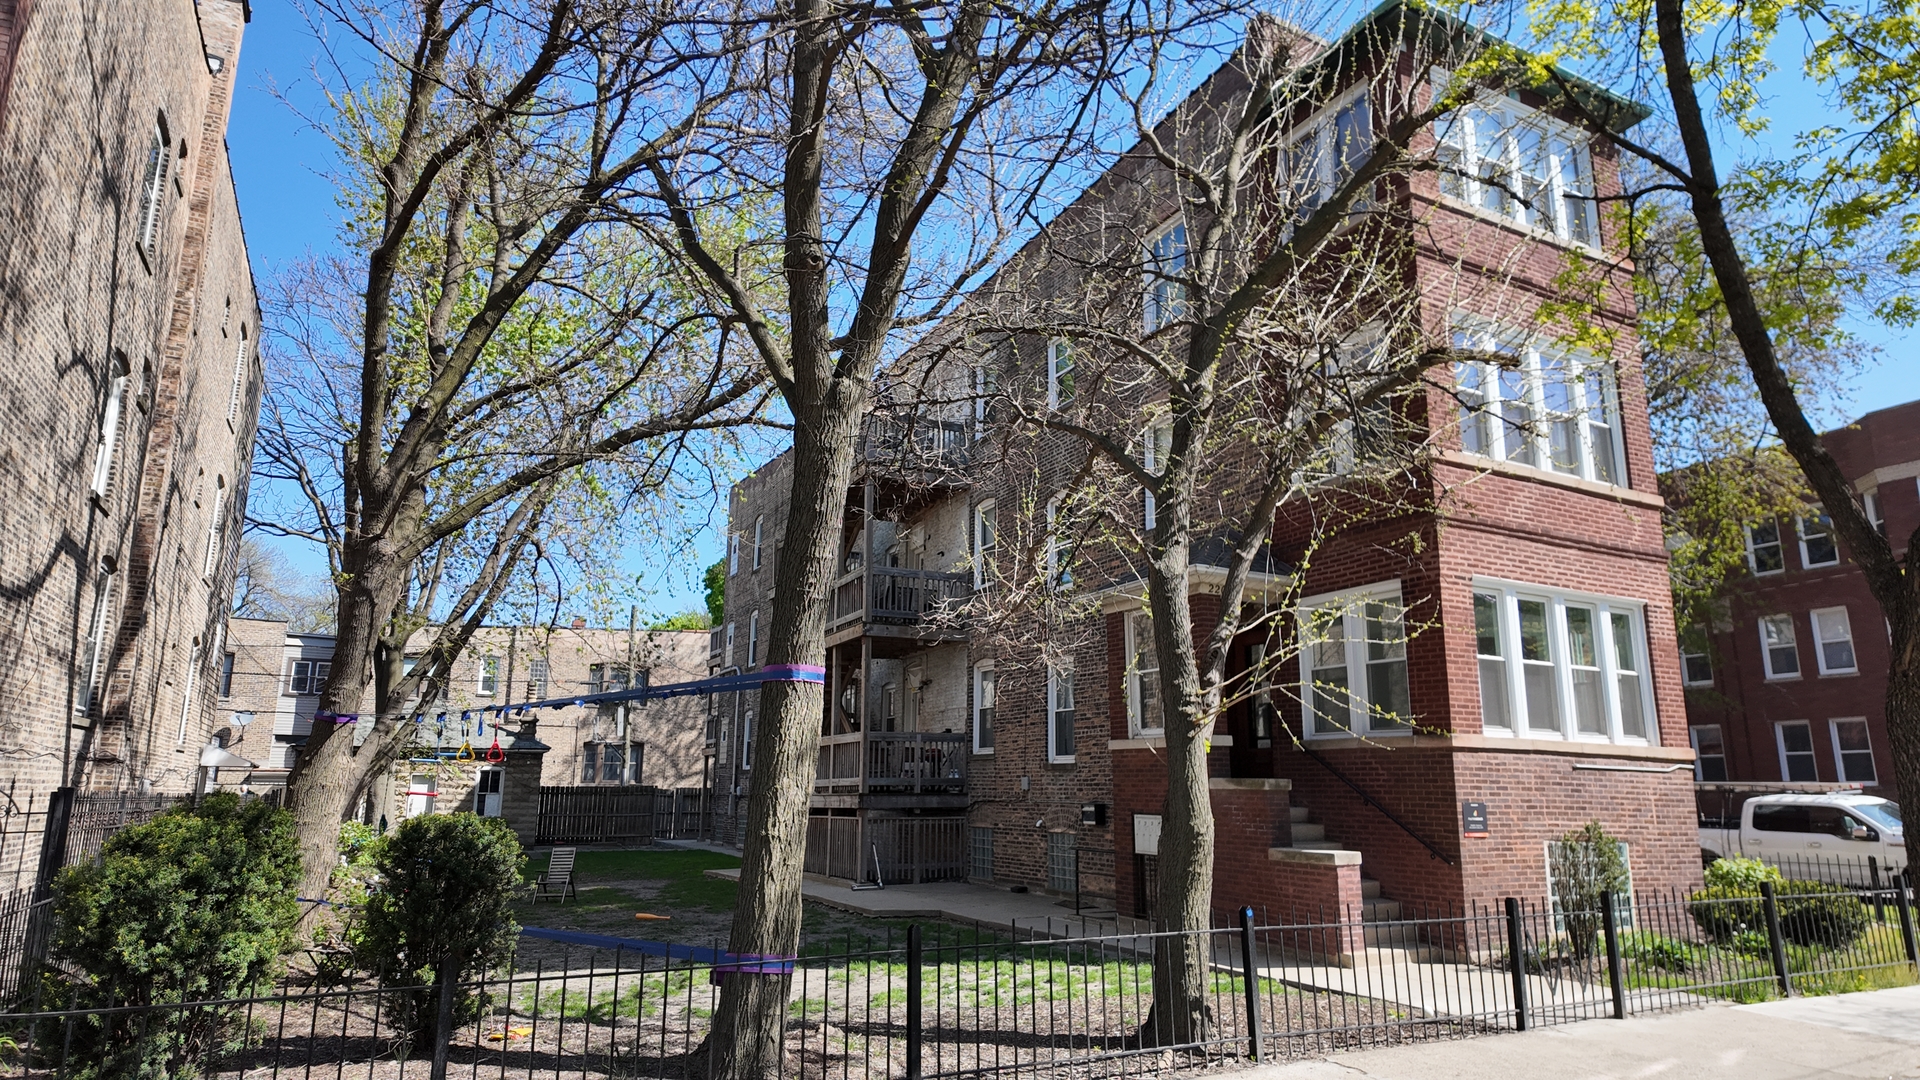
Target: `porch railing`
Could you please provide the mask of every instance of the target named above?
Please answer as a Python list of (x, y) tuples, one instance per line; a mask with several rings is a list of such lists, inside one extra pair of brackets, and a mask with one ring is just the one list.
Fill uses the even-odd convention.
[(835, 582), (832, 630), (859, 622), (910, 625), (927, 622), (963, 603), (971, 594), (972, 579), (968, 574), (907, 569), (895, 567), (859, 568)]
[(823, 737), (820, 741), (816, 781), (816, 791), (862, 792), (871, 791), (956, 793), (965, 790), (968, 735), (962, 734), (908, 732), (868, 732)]

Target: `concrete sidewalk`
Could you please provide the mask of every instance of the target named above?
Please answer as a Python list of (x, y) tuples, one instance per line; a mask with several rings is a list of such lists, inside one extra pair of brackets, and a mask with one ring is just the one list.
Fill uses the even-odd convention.
[[(1145, 925), (1137, 919), (1074, 914), (1070, 906), (1044, 894), (1022, 893), (958, 882), (945, 882), (916, 885), (890, 885), (883, 889), (854, 889), (843, 883), (809, 877), (803, 881), (803, 899), (863, 916), (899, 919), (938, 919), (961, 924), (977, 923), (996, 929), (1015, 929), (1051, 937), (1107, 936), (1141, 932)], [(710, 878), (738, 881), (740, 869), (715, 869), (704, 872)]]
[(1624, 1021), (1592, 1020), (1529, 1032), (1338, 1054), (1322, 1060), (1256, 1068), (1240, 1075), (1252, 1080), (1583, 1080), (1644, 1080), (1655, 1077), (1694, 1080), (1805, 1080), (1837, 1078), (1912, 1080), (1920, 1077), (1920, 986), (1732, 1007), (1719, 1005)]

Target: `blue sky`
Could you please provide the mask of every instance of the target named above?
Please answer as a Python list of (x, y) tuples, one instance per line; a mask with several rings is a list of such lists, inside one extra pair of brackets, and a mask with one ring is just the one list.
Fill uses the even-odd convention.
[[(331, 243), (336, 215), (332, 186), (324, 175), (330, 164), (330, 144), (304, 123), (288, 102), (313, 114), (320, 99), (312, 72), (317, 45), (302, 14), (287, 0), (256, 0), (244, 44), (228, 139), (255, 276), (264, 281), (307, 251), (324, 249)], [(629, 551), (629, 564), (651, 594), (642, 603), (659, 614), (700, 606), (699, 571), (720, 555), (719, 517), (689, 523), (699, 558), (668, 561), (649, 551)], [(1920, 365), (1910, 352), (1909, 335), (1863, 325), (1861, 333), (1884, 349), (1878, 364), (1860, 374), (1850, 389), (1848, 415), (1920, 397)], [(1775, 123), (1768, 139), (1782, 138), (1825, 119), (1820, 97), (1788, 82), (1769, 104)], [(311, 573), (324, 569), (324, 559), (295, 541), (279, 541), (296, 564)], [(1731, 144), (1722, 148), (1731, 159), (1768, 149), (1764, 142), (1754, 146)], [(1783, 74), (1791, 70), (1791, 57), (1783, 56)]]

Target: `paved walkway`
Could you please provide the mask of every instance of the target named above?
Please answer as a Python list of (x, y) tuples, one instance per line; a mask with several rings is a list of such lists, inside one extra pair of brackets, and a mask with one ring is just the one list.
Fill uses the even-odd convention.
[[(840, 882), (808, 878), (803, 883), (804, 899), (864, 916), (899, 919), (935, 919), (1036, 933), (1052, 937), (1105, 936), (1141, 930), (1142, 922), (1129, 918), (1116, 919), (1112, 914), (1075, 916), (1070, 905), (1047, 895), (1022, 893), (959, 882), (948, 882), (855, 889)], [(707, 877), (738, 881), (741, 872), (738, 868), (706, 870)]]
[(1733, 1007), (1721, 1005), (1623, 1021), (1599, 1020), (1523, 1033), (1338, 1054), (1322, 1060), (1259, 1068), (1237, 1075), (1252, 1080), (1641, 1080), (1649, 1078), (1700, 1080), (1803, 1080), (1838, 1078), (1913, 1080), (1920, 1077), (1920, 986)]

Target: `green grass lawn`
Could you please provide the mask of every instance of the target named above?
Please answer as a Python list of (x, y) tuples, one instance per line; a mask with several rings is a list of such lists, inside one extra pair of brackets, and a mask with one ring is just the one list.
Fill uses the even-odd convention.
[[(655, 850), (605, 851), (582, 850), (576, 856), (575, 879), (580, 892), (578, 902), (584, 906), (629, 905), (627, 894), (605, 882), (634, 882), (652, 885), (661, 905), (678, 909), (693, 908), (716, 913), (730, 911), (736, 903), (737, 883), (704, 876), (708, 869), (738, 868), (740, 859), (706, 850)], [(529, 884), (547, 868), (548, 856), (542, 855), (528, 860), (524, 880)]]

